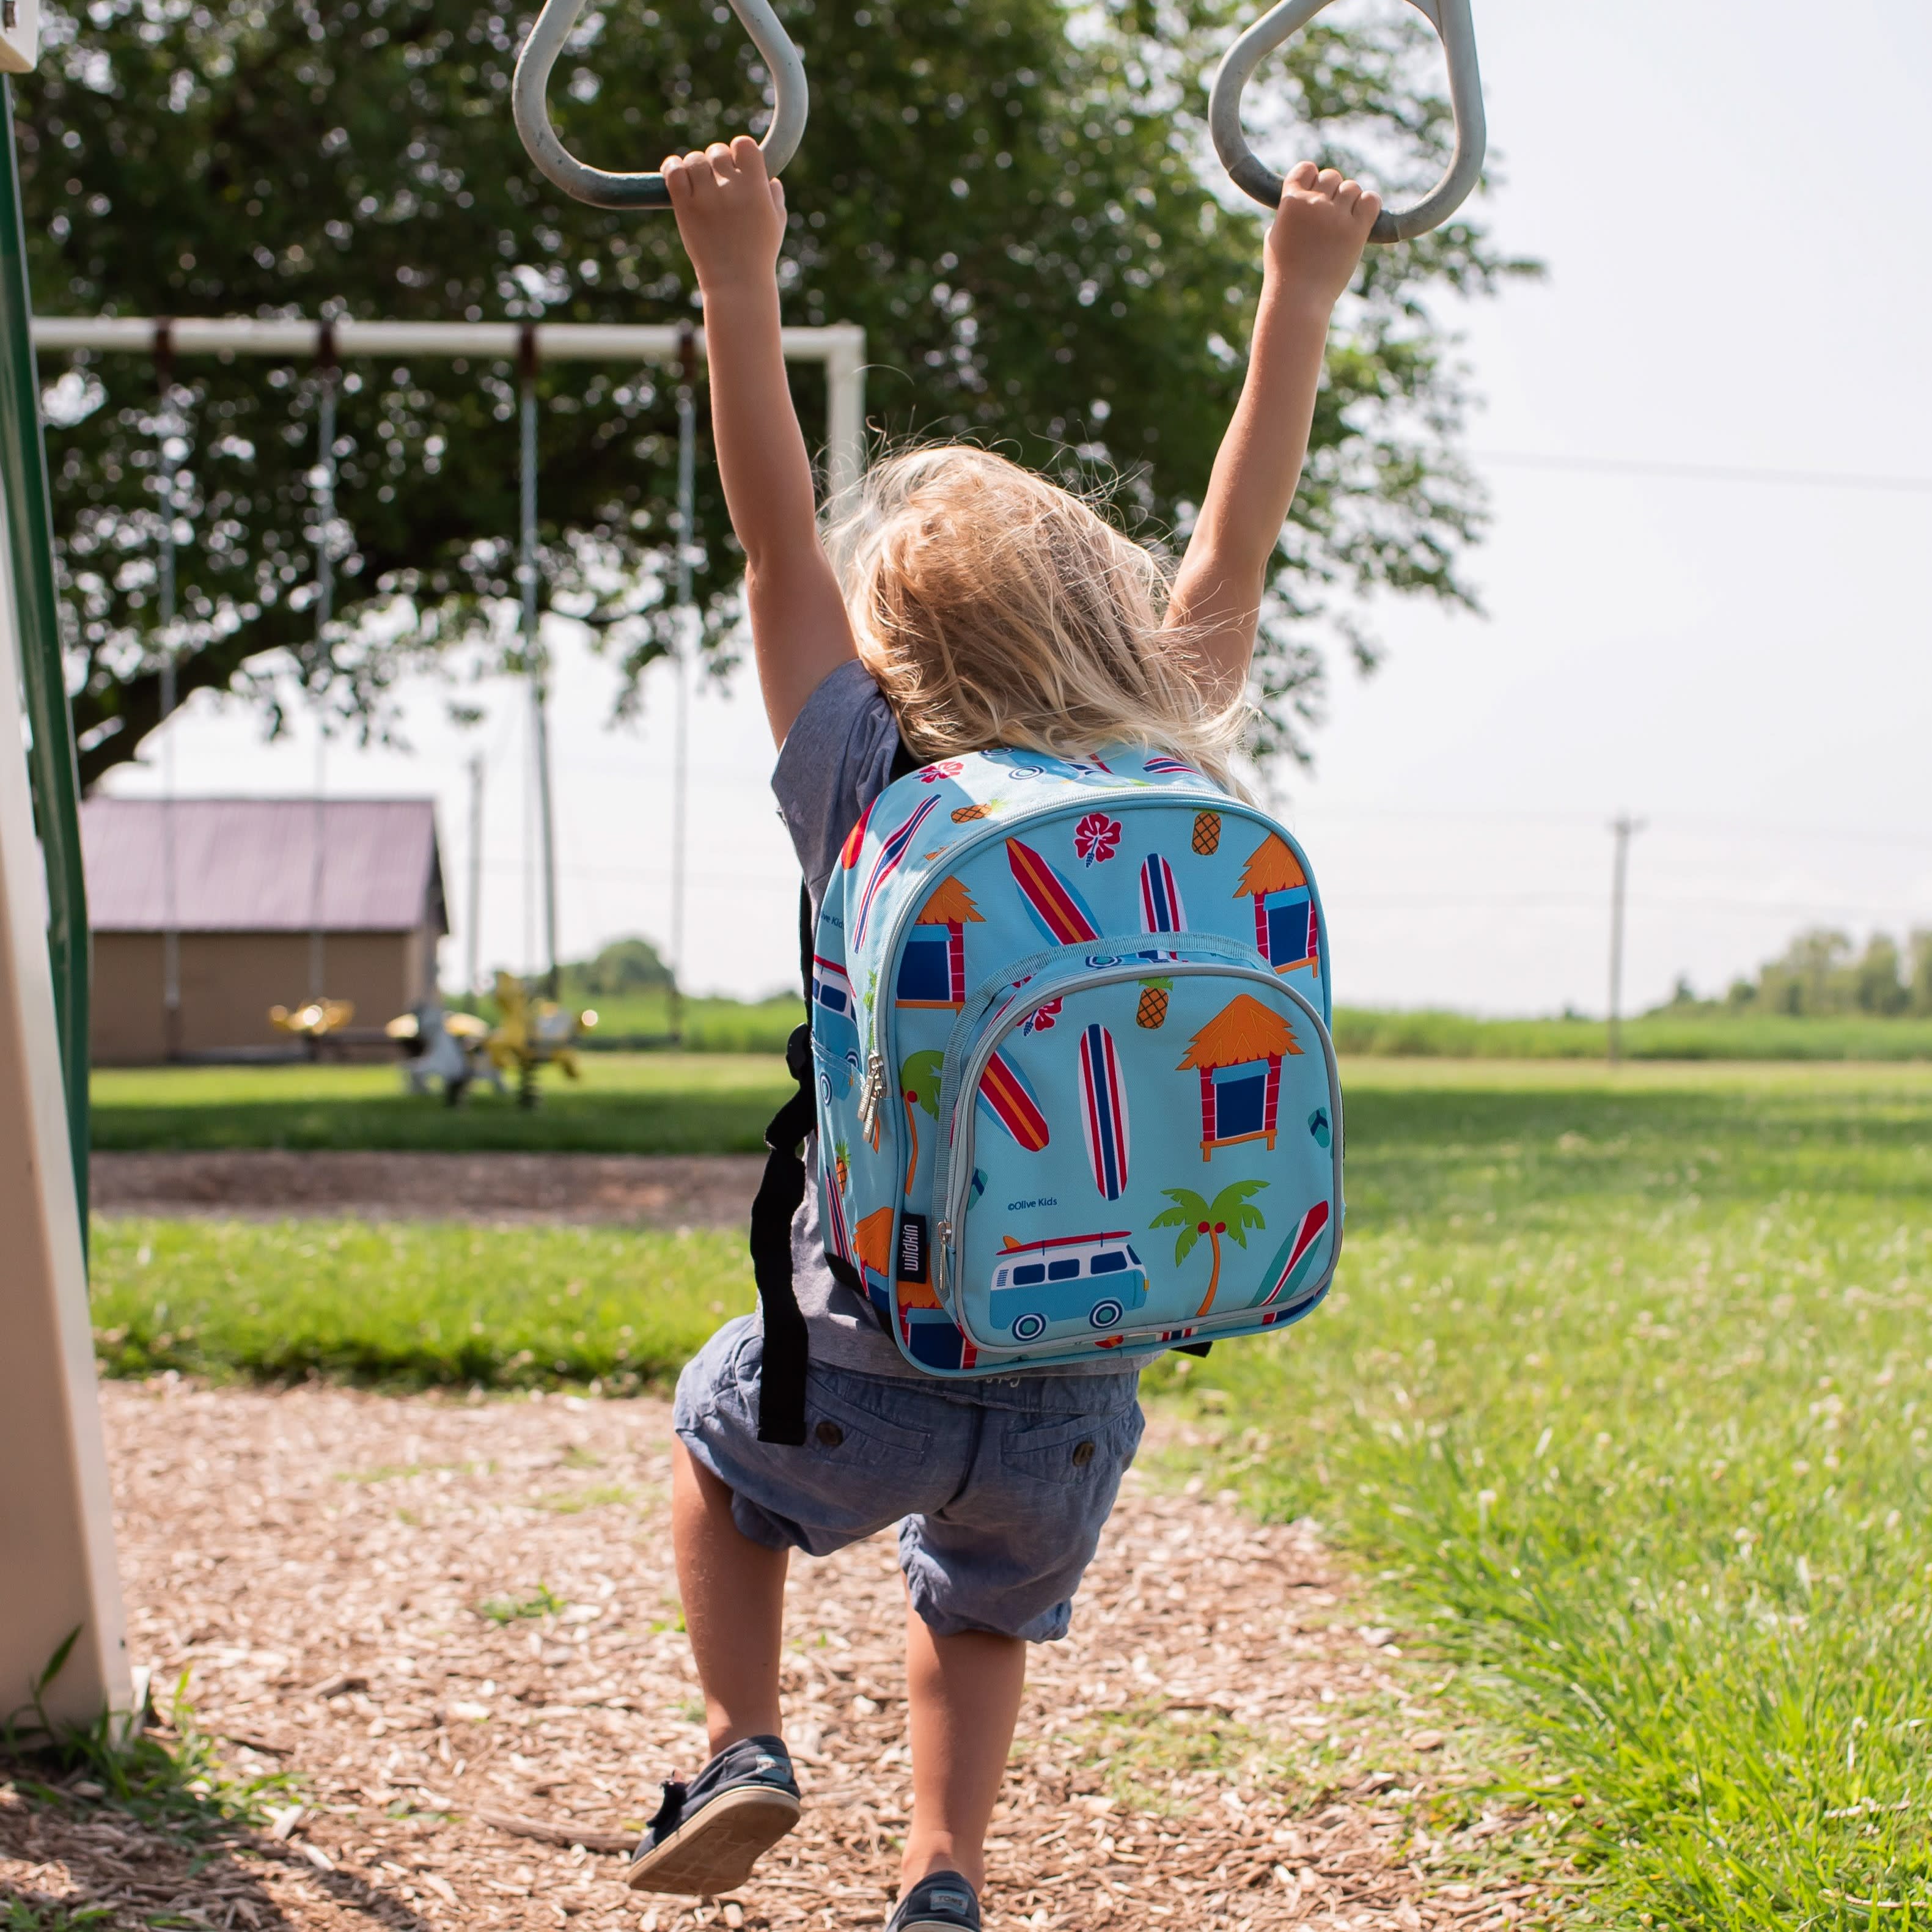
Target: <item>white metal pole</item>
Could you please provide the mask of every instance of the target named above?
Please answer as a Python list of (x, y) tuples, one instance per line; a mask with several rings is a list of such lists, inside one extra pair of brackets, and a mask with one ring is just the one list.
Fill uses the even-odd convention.
[[(530, 353), (538, 361), (676, 362), (680, 356), (685, 331), (676, 325), (412, 322), (340, 320), (328, 323), (244, 317), (172, 318), (165, 324), (173, 353), (248, 355), (294, 358), (332, 354), (334, 360), (362, 356), (464, 357), (515, 361)], [(783, 328), (781, 345), (788, 362), (824, 364), (828, 370), (828, 410), (826, 440), (829, 488), (835, 494), (855, 482), (865, 466), (864, 397), (865, 331), (854, 324)], [(150, 352), (162, 324), (153, 317), (34, 317), (34, 344), (42, 351)], [(694, 338), (698, 356), (705, 356), (704, 332), (698, 328)]]
[(173, 633), (178, 604), (175, 532), (178, 424), (174, 415), (172, 370), (164, 326), (158, 333), (157, 359), (160, 380), (161, 408), (158, 423), (160, 436), (160, 518), (158, 602), (161, 651), (158, 724), (162, 782), (161, 844), (163, 1057), (174, 1060), (182, 1051), (178, 910), (176, 752), (172, 734), (166, 728), (178, 703), (178, 642)]
[(526, 674), (530, 680), (540, 832), (545, 992), (554, 1000), (560, 992), (554, 810), (547, 721), (548, 665), (541, 641), (537, 530), (538, 431), (535, 331), (526, 333), (520, 361), (520, 533), (519, 572), (521, 587), (521, 617)]
[(855, 487), (865, 471), (865, 452), (863, 332), (854, 328), (841, 333), (828, 350), (826, 362), (828, 393), (827, 475), (829, 495), (835, 500)]
[[(319, 412), (317, 496), (316, 663), (319, 668), (326, 654), (333, 605), (337, 370), (325, 346)], [(325, 904), (326, 850), (325, 807), (327, 736), (325, 720), (317, 711), (312, 829), (311, 916), (309, 955), (309, 998), (320, 1001), (326, 993)]]
[(689, 682), (698, 644), (698, 626), (692, 597), (692, 551), (694, 539), (695, 398), (696, 350), (694, 330), (686, 328), (677, 398), (679, 433), (674, 662), (676, 683), (672, 815), (670, 1031), (675, 1040), (682, 1040), (688, 791)]
[(466, 951), (466, 991), (473, 996), (480, 996), (481, 923), (483, 866), (484, 788), (485, 764), (482, 753), (473, 754), (470, 764), (470, 803), (469, 902)]

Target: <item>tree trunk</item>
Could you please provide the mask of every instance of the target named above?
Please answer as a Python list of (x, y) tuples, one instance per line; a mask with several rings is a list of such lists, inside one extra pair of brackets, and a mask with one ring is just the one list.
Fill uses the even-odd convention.
[(1205, 1318), (1210, 1311), (1216, 1294), (1222, 1256), (1218, 1234), (1210, 1232), (1209, 1237), (1212, 1254), (1212, 1267), (1206, 1297), (1197, 1314), (1197, 1318)]

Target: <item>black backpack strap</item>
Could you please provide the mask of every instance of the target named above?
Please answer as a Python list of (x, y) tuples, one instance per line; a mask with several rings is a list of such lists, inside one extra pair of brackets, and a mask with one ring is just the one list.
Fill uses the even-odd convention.
[[(808, 886), (801, 884), (799, 921), (801, 977), (808, 1019), (790, 1035), (786, 1049), (787, 1066), (797, 1085), (764, 1131), (768, 1154), (764, 1174), (752, 1210), (749, 1245), (762, 1315), (764, 1344), (759, 1397), (758, 1436), (761, 1442), (796, 1446), (805, 1441), (805, 1396), (809, 1360), (808, 1328), (795, 1297), (790, 1235), (793, 1220), (804, 1197), (806, 1176), (800, 1148), (815, 1124), (816, 1112), (810, 1020), (814, 933)], [(921, 768), (902, 740), (896, 747), (888, 777), (893, 782)]]
[(790, 1228), (803, 1197), (806, 1176), (800, 1149), (815, 1120), (809, 1022), (795, 1029), (788, 1041), (786, 1060), (797, 1085), (766, 1129), (766, 1166), (751, 1214), (750, 1249), (762, 1314), (764, 1341), (758, 1414), (758, 1437), (761, 1442), (796, 1445), (805, 1441), (805, 1399), (808, 1349), (806, 1324), (795, 1298)]

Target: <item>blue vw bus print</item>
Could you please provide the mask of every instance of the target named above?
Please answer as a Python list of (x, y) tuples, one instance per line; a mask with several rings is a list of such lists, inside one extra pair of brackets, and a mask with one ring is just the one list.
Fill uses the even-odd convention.
[(1018, 1344), (1037, 1341), (1052, 1324), (1080, 1323), (1098, 1332), (1113, 1330), (1148, 1299), (1146, 1272), (1125, 1231), (1099, 1234), (1062, 1238), (1010, 1247), (999, 1256), (988, 1300), (994, 1329), (1009, 1332)]

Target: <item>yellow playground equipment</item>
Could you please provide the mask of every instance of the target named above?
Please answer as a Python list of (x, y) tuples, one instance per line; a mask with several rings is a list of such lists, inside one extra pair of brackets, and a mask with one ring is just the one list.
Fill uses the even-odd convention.
[(543, 1066), (553, 1064), (573, 1081), (582, 1078), (575, 1044), (580, 1034), (596, 1027), (598, 1016), (593, 1009), (573, 1013), (552, 999), (531, 998), (520, 980), (501, 971), (496, 976), (495, 995), (501, 1018), (485, 1042), (489, 1058), (501, 1072), (517, 1075), (518, 1106), (528, 1108), (536, 1105), (538, 1074)]
[(314, 999), (292, 1010), (278, 1003), (268, 1010), (271, 1023), (278, 1030), (307, 1042), (313, 1050), (333, 1035), (338, 1034), (353, 1022), (356, 1010), (353, 1001), (326, 998)]

